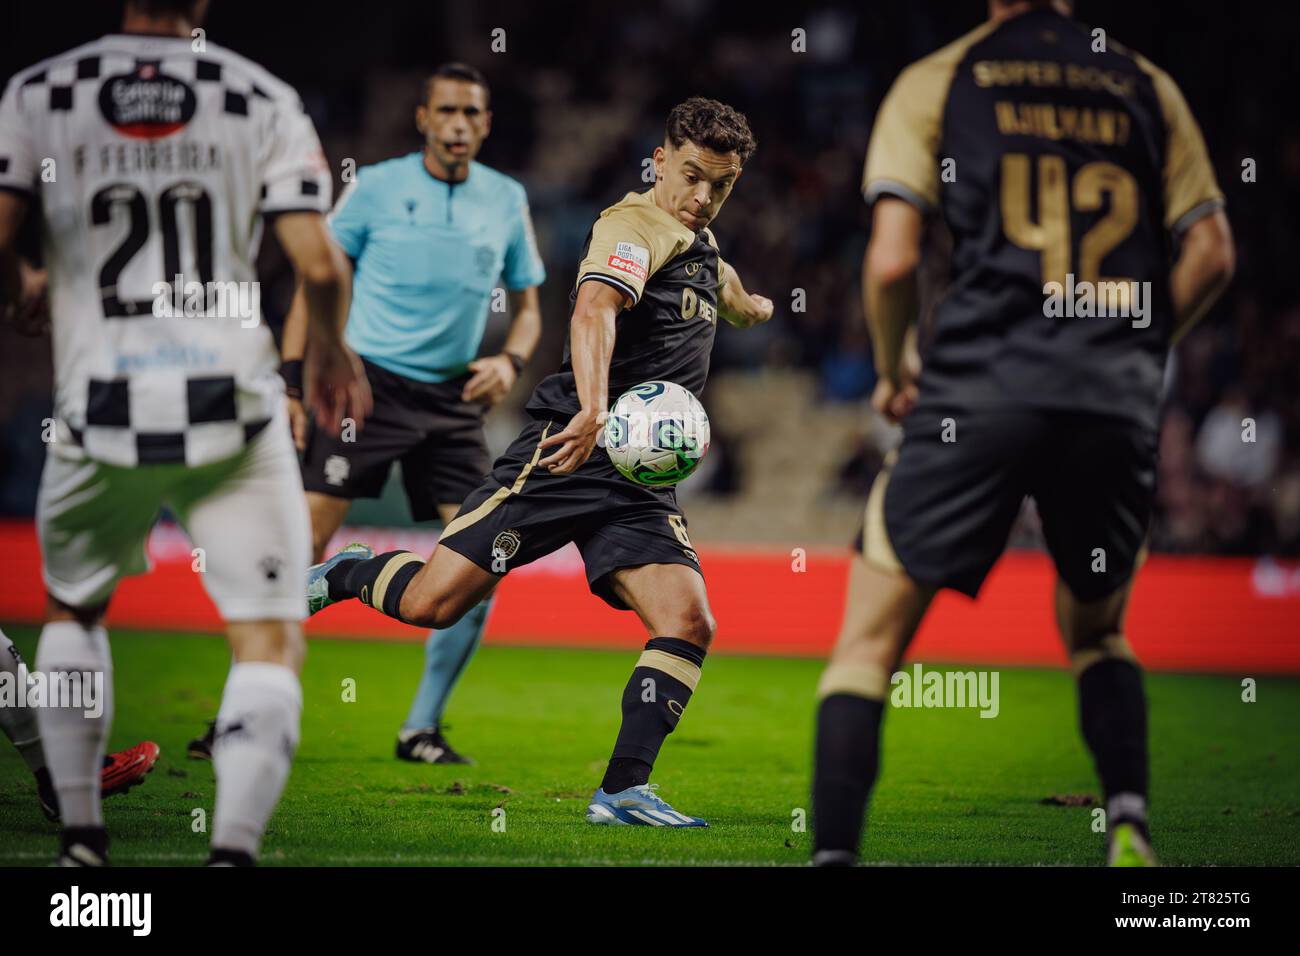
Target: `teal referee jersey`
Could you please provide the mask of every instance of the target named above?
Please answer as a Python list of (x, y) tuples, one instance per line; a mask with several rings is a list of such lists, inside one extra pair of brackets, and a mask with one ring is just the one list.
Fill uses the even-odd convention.
[(523, 186), (514, 179), (473, 161), (466, 180), (454, 184), (429, 174), (421, 153), (417, 152), (360, 169), (342, 193), (329, 219), (334, 238), (354, 263), (353, 293), (346, 332), (347, 343), (363, 357), (401, 376), (434, 384), (466, 374), (468, 363), (478, 355), (494, 288), (500, 280), (512, 292), (539, 285), (545, 280)]

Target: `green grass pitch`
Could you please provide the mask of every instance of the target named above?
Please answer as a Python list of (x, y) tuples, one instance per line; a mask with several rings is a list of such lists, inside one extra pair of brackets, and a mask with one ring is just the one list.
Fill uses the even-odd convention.
[[(808, 807), (814, 692), (820, 661), (714, 656), (679, 730), (667, 741), (654, 778), (671, 804), (711, 821), (707, 831), (596, 827), (584, 823), (585, 801), (598, 782), (618, 727), (618, 700), (636, 653), (489, 646), (479, 651), (447, 713), (456, 747), (478, 758), (475, 767), (431, 767), (395, 761), (393, 741), (418, 679), (423, 656), (420, 645), (325, 641), (312, 643), (305, 672), (302, 743), (286, 793), (265, 839), (263, 863), (274, 865), (659, 865), (804, 864), (811, 836), (797, 824)], [(1043, 804), (1050, 795), (1098, 793), (1088, 757), (1077, 732), (1072, 680), (1063, 672), (1003, 669), (1000, 677), (1001, 709), (996, 719), (981, 719), (975, 710), (893, 710), (886, 719), (883, 776), (876, 792), (864, 857), (869, 861), (908, 864), (1098, 864), (1103, 838), (1092, 831), (1090, 808)], [(1300, 680), (1260, 678), (1257, 703), (1243, 703), (1238, 678), (1150, 675), (1155, 844), (1165, 864), (1295, 864), (1300, 862), (1300, 756), (1293, 739), (1300, 722)], [(117, 631), (112, 637), (117, 685), (114, 749), (150, 737), (162, 746), (162, 757), (146, 784), (105, 804), (115, 864), (195, 865), (206, 857), (208, 834), (193, 831), (195, 808), (211, 813), (214, 789), (211, 764), (185, 760), (183, 747), (215, 710), (229, 657), (219, 637)], [(55, 829), (41, 817), (26, 768), (12, 747), (0, 741), (0, 865), (44, 865), (56, 850)], [(36, 628), (6, 629), (29, 660), (34, 657)], [(355, 680), (356, 702), (343, 701), (344, 680)]]

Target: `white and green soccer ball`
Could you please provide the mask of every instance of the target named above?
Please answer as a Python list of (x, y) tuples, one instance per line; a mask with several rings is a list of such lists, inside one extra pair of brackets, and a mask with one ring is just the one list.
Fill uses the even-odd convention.
[(653, 381), (640, 384), (624, 392), (613, 405), (605, 424), (604, 445), (612, 463), (623, 476), (638, 484), (660, 487), (676, 485), (695, 470), (710, 446), (710, 429), (707, 415), (702, 405), (690, 391), (672, 382)]

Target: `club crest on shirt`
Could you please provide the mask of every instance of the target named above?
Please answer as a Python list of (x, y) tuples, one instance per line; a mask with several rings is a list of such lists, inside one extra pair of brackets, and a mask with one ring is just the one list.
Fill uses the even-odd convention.
[(493, 265), (495, 261), (495, 255), (491, 246), (487, 245), (480, 245), (475, 248), (474, 255), (475, 265), (478, 271), (481, 276), (489, 276)]
[(107, 78), (99, 90), (98, 104), (104, 119), (120, 133), (134, 138), (155, 139), (171, 135), (184, 127), (194, 116), (197, 105), (195, 93), (184, 81), (163, 73), (157, 63), (140, 63), (134, 71)]
[(499, 559), (509, 559), (517, 553), (521, 543), (521, 534), (516, 530), (506, 530), (499, 533), (493, 541), (492, 550), (492, 557)]

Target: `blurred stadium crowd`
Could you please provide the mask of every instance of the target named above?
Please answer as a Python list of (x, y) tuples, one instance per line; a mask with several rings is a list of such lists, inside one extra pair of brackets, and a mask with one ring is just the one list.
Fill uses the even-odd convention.
[[(549, 278), (542, 290), (544, 342), (521, 384), (527, 386), (557, 362), (564, 336), (570, 284), (587, 229), (602, 209), (642, 182), (643, 161), (662, 137), (663, 116), (676, 101), (698, 92), (728, 101), (748, 115), (760, 146), (714, 228), (723, 252), (751, 288), (776, 300), (777, 318), (749, 333), (721, 326), (714, 355), (714, 378), (703, 400), (713, 413), (716, 442), (705, 474), (692, 480), (691, 497), (734, 502), (734, 520), (706, 527), (726, 538), (728, 527), (767, 528), (757, 536), (780, 541), (782, 523), (770, 521), (773, 496), (745, 496), (772, 460), (759, 444), (829, 442), (816, 456), (784, 455), (780, 481), (803, 489), (800, 508), (837, 510), (862, 499), (892, 436), (866, 410), (874, 377), (860, 303), (860, 270), (870, 222), (857, 187), (875, 109), (901, 67), (975, 26), (985, 16), (982, 0), (767, 5), (716, 0), (681, 0), (633, 5), (495, 0), (491, 3), (370, 4), (364, 17), (297, 16), (289, 7), (216, 0), (209, 17), (208, 36), (267, 65), (301, 91), (335, 167), (348, 157), (361, 166), (420, 147), (411, 116), (423, 71), (449, 58), (478, 65), (492, 82), (493, 131), (479, 159), (526, 183)], [(1300, 273), (1290, 261), (1300, 240), (1300, 123), (1283, 80), (1300, 52), (1295, 31), (1237, 33), (1240, 15), (1233, 3), (1078, 1), (1075, 13), (1162, 65), (1179, 82), (1205, 132), (1239, 245), (1238, 277), (1214, 312), (1178, 348), (1170, 364), (1153, 547), (1177, 552), (1300, 555)], [(0, 514), (31, 514), (41, 462), (40, 420), (50, 413), (48, 341), (24, 339), (0, 329)], [(115, 26), (116, 9), (101, 9), (82, 22), (82, 36), (51, 28), (52, 12), (15, 9), (0, 75)], [(278, 319), (291, 292), (287, 269), (269, 240), (264, 251), (264, 306)], [(778, 416), (790, 426), (765, 431), (763, 403), (797, 403)], [(528, 392), (521, 386), (498, 416), (502, 434)], [(1031, 545), (1037, 537), (1029, 508), (1014, 541)], [(725, 415), (743, 394), (757, 404), (748, 416)], [(844, 542), (853, 531), (830, 521), (826, 543)], [(837, 422), (812, 438), (800, 423)], [(1243, 160), (1254, 160), (1256, 182), (1243, 181)], [(1254, 442), (1243, 442), (1243, 418), (1254, 421)]]

